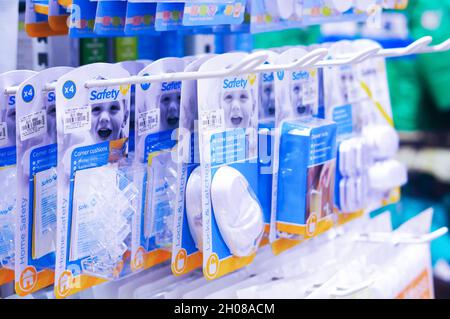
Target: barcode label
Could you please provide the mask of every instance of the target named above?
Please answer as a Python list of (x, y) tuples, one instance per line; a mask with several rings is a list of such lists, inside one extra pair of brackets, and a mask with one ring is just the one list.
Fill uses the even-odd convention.
[(0, 122), (0, 146), (6, 144), (8, 139), (8, 135), (7, 126), (6, 122)]
[(77, 132), (82, 131), (87, 131), (91, 129), (91, 108), (88, 104), (84, 106), (76, 107), (71, 107), (70, 109), (66, 109), (64, 115), (64, 132), (65, 134)]
[(153, 109), (145, 112), (139, 113), (138, 118), (138, 135), (140, 136), (147, 133), (151, 132), (158, 131), (160, 127), (160, 110), (159, 108), (157, 109)]
[(42, 111), (35, 112), (22, 117), (19, 120), (19, 130), (21, 142), (27, 140), (31, 138), (39, 136), (47, 132), (46, 114), (44, 110), (40, 110)]
[(224, 128), (224, 124), (223, 121), (224, 117), (224, 113), (223, 109), (219, 109), (221, 110), (206, 111), (202, 111), (200, 118), (200, 124), (204, 130), (211, 130), (220, 129)]
[(303, 97), (302, 95), (303, 101), (303, 105), (315, 105), (318, 100), (318, 93), (317, 91), (318, 87), (318, 83), (314, 80), (309, 79), (311, 80), (304, 81), (302, 85), (303, 85), (303, 93), (302, 91)]

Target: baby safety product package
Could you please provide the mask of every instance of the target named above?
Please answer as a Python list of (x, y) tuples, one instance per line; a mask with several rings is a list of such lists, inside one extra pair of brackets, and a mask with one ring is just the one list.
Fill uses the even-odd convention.
[[(257, 194), (264, 214), (265, 230), (266, 234), (269, 235), (271, 210), (272, 184), (273, 154), (274, 135), (275, 123), (275, 72), (260, 73), (259, 82), (259, 125), (258, 134), (259, 138), (258, 145), (259, 149), (258, 156), (259, 173), (258, 182), (258, 189)], [(277, 60), (278, 54), (272, 51), (265, 51), (269, 57), (265, 64), (276, 64)]]
[(21, 207), (17, 214), (16, 241), (16, 256), (20, 256), (15, 265), (15, 279), (16, 293), (21, 296), (27, 295), (52, 284), (54, 279), (56, 226), (57, 165), (56, 99), (55, 92), (46, 90), (46, 85), (56, 81), (59, 77), (73, 69), (66, 67), (58, 67), (42, 71), (26, 80), (19, 87), (16, 102), (17, 152), (17, 197)]
[[(400, 200), (400, 189), (407, 181), (407, 170), (405, 165), (394, 158), (399, 148), (399, 136), (394, 127), (392, 110), (391, 106), (385, 58), (373, 57), (357, 65), (358, 79), (362, 97), (358, 114), (358, 121), (357, 128), (370, 154), (367, 179), (365, 186), (370, 195), (366, 201), (366, 207), (372, 210)], [(352, 42), (354, 49), (359, 51), (369, 47), (382, 47), (376, 41), (362, 39)]]
[(58, 140), (57, 225), (55, 290), (56, 298), (62, 298), (98, 284), (118, 278), (128, 272), (127, 260), (131, 246), (131, 219), (136, 214), (135, 201), (138, 191), (131, 182), (130, 174), (125, 161), (128, 151), (130, 103), (130, 85), (113, 86), (86, 87), (87, 81), (129, 77), (129, 73), (118, 65), (99, 63), (78, 68), (60, 77), (56, 85), (56, 106)]
[[(177, 131), (179, 126), (181, 91), (181, 81), (173, 81), (169, 81), (146, 83), (136, 86), (135, 137), (134, 180), (139, 190), (139, 198), (137, 202), (137, 213), (133, 218), (132, 253), (132, 270), (136, 271), (149, 268), (170, 259), (172, 247), (174, 213), (176, 204), (177, 184)], [(143, 69), (138, 75), (144, 76), (184, 71), (185, 63), (181, 58), (166, 58), (154, 62)]]
[[(399, 199), (399, 187), (406, 182), (406, 170), (405, 166), (392, 158), (399, 148), (399, 137), (393, 126), (392, 113), (387, 82), (385, 60), (380, 57), (372, 57), (360, 63), (324, 69), (325, 107), (325, 118), (336, 121), (338, 128), (338, 149), (335, 194), (335, 202), (339, 218), (339, 223), (358, 217), (366, 211), (372, 210)], [(379, 47), (378, 43), (369, 40), (343, 41), (332, 44), (329, 51), (332, 58), (361, 51), (371, 47)]]
[[(198, 268), (202, 267), (203, 258), (202, 254), (203, 246), (203, 239), (201, 194), (201, 176), (198, 139), (198, 113), (197, 80), (182, 81), (181, 95), (180, 126), (178, 136), (177, 188), (176, 203), (174, 215), (172, 260), (172, 272), (176, 275), (180, 275), (188, 273)], [(198, 71), (199, 67), (206, 61), (212, 57), (212, 55), (207, 55), (194, 60), (186, 67), (185, 72), (191, 72)]]
[[(257, 74), (241, 74), (224, 78), (204, 79), (198, 81), (200, 171), (203, 235), (203, 274), (209, 281), (245, 266), (252, 262), (264, 232), (264, 219), (261, 206), (255, 194), (257, 190), (258, 172), (257, 154), (258, 148), (258, 89), (259, 83)], [(246, 53), (235, 52), (221, 55), (210, 59), (200, 67), (199, 72), (208, 72), (228, 68), (247, 57)]]
[[(367, 116), (361, 107), (363, 96), (359, 82), (358, 69), (361, 65), (351, 64), (323, 68), (324, 82), (324, 117), (337, 123), (337, 148), (338, 146), (335, 192), (335, 202), (340, 222), (360, 216), (363, 212), (366, 202), (367, 187), (366, 169), (370, 162), (369, 150), (363, 139), (359, 136), (360, 129), (363, 124), (359, 119)], [(350, 41), (340, 41), (329, 45), (329, 57), (334, 58), (354, 53), (355, 49)]]
[[(333, 221), (334, 186), (336, 153), (336, 123), (311, 116), (317, 113), (319, 97), (319, 86), (317, 69), (307, 70), (281, 71), (276, 73), (276, 121), (277, 133), (274, 149), (274, 172), (273, 170), (271, 240), (273, 248), (276, 253), (285, 248), (277, 246), (276, 241), (281, 238), (300, 240), (316, 236), (332, 227)], [(278, 59), (278, 63), (291, 63), (303, 57), (307, 52), (304, 48), (291, 48), (280, 54)]]
[(16, 150), (16, 94), (10, 95), (5, 93), (6, 89), (20, 84), (20, 83), (36, 73), (32, 71), (12, 71), (0, 74), (0, 90), (1, 94), (0, 105), (0, 186), (1, 190), (0, 195), (0, 285), (7, 283), (14, 280), (15, 258), (15, 238), (17, 207), (17, 185)]

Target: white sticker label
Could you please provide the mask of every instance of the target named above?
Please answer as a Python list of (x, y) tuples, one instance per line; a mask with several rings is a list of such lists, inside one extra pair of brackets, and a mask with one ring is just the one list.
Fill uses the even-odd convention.
[(201, 124), (204, 130), (208, 130), (223, 129), (224, 127), (224, 121), (223, 123), (224, 116), (224, 112), (223, 108), (218, 110), (208, 111), (203, 111), (201, 114), (200, 118)]
[(152, 109), (150, 110), (145, 112), (139, 113), (138, 118), (138, 135), (140, 136), (142, 135), (150, 132), (159, 130), (160, 124), (160, 109)]
[(64, 117), (64, 132), (65, 134), (77, 132), (82, 131), (89, 131), (91, 128), (91, 106), (87, 105), (83, 106), (77, 107), (72, 107), (65, 110)]
[(8, 135), (7, 126), (6, 122), (0, 122), (0, 146), (5, 144), (6, 143), (8, 139)]
[(31, 138), (39, 136), (46, 133), (47, 129), (46, 118), (46, 114), (44, 110), (40, 110), (42, 111), (35, 112), (22, 117), (19, 120), (20, 138), (22, 142)]

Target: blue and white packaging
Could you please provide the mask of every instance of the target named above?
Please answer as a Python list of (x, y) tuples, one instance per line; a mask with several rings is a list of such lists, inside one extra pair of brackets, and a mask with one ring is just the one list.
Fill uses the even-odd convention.
[[(365, 207), (369, 210), (375, 209), (388, 203), (397, 202), (400, 198), (400, 187), (407, 182), (407, 173), (405, 165), (394, 159), (399, 147), (399, 137), (394, 127), (392, 109), (390, 99), (385, 58), (373, 57), (356, 65), (357, 76), (361, 91), (361, 99), (357, 116), (357, 129), (362, 138), (370, 156), (367, 166), (367, 177), (364, 181), (367, 190), (364, 196), (366, 196)], [(352, 42), (354, 50), (359, 51), (369, 47), (381, 47), (376, 41), (361, 39)]]
[(16, 95), (8, 95), (4, 93), (6, 89), (20, 84), (21, 82), (34, 75), (37, 72), (24, 70), (22, 71), (12, 71), (4, 73), (0, 75), (0, 92), (3, 92), (0, 101), (0, 186), (2, 190), (0, 193), (0, 286), (14, 280), (15, 258), (15, 238), (17, 207), (17, 169), (16, 165), (17, 161), (16, 156)]
[(18, 89), (16, 105), (16, 115), (17, 171), (17, 199), (21, 203), (16, 220), (16, 243), (16, 256), (21, 256), (15, 266), (15, 273), (16, 293), (22, 297), (53, 284), (55, 260), (57, 177), (56, 171), (57, 163), (56, 100), (55, 91), (46, 91), (46, 85), (54, 83), (59, 77), (73, 69), (68, 67), (58, 67), (42, 71), (23, 82)]
[(155, 22), (155, 27), (156, 31), (160, 31), (181, 30), (186, 28), (182, 24), (183, 19), (184, 3), (170, 3), (158, 2), (157, 4)]
[[(256, 195), (258, 179), (257, 145), (258, 113), (258, 94), (259, 80), (257, 74), (240, 74), (226, 78), (210, 79), (202, 79), (198, 81), (199, 117), (199, 139), (202, 198), (203, 252), (203, 272), (206, 279), (211, 280), (241, 268), (251, 263), (264, 233), (264, 219), (261, 207)], [(209, 72), (227, 68), (247, 57), (247, 53), (236, 52), (221, 55), (210, 59), (200, 67), (199, 72)]]
[[(358, 82), (356, 65), (351, 64), (346, 64), (333, 67), (328, 67), (324, 68), (325, 113), (325, 118), (336, 122), (338, 126), (338, 136), (343, 138), (352, 134), (357, 130), (357, 120), (358, 104), (362, 98), (362, 92)], [(354, 48), (351, 41), (343, 40), (330, 45), (329, 50), (329, 57), (334, 58), (354, 53)]]
[(97, 35), (110, 36), (123, 36), (124, 34), (125, 23), (127, 6), (127, 0), (95, 0), (98, 2), (96, 14), (94, 27), (94, 31)]
[(155, 23), (156, 9), (157, 3), (139, 1), (137, 0), (129, 0), (127, 4), (125, 27), (124, 31), (126, 35), (130, 35), (157, 34), (155, 30)]
[[(177, 184), (176, 207), (174, 218), (172, 260), (172, 270), (173, 274), (179, 276), (190, 272), (198, 268), (202, 267), (203, 234), (202, 219), (200, 161), (199, 156), (198, 133), (198, 111), (197, 80), (191, 80), (182, 82), (181, 97), (180, 124), (178, 136), (178, 143)], [(184, 72), (197, 72), (201, 65), (211, 58), (213, 55), (206, 55), (201, 57), (196, 58), (187, 65)]]
[(281, 128), (280, 139), (277, 197), (277, 231), (298, 235), (309, 238), (327, 230), (333, 225), (332, 217), (334, 200), (334, 181), (336, 166), (336, 123), (312, 117), (305, 119), (295, 120), (283, 123)]
[(94, 29), (98, 1), (82, 0), (72, 0), (72, 4), (70, 6), (70, 13), (69, 36), (72, 37), (91, 37), (95, 36)]
[(228, 1), (187, 1), (184, 6), (183, 25), (187, 26), (208, 25), (217, 25), (240, 24), (243, 22), (246, 3), (249, 1), (239, 0), (232, 0)]
[[(332, 220), (334, 188), (335, 165), (336, 149), (336, 127), (334, 123), (317, 119), (312, 116), (317, 113), (319, 101), (319, 77), (317, 69), (282, 71), (276, 72), (276, 135), (274, 147), (274, 162), (272, 196), (271, 232), (270, 239), (273, 249), (277, 253), (288, 248), (292, 243), (276, 244), (280, 239), (301, 240), (315, 236), (329, 229), (333, 224)], [(305, 49), (299, 47), (289, 49), (280, 54), (278, 58), (278, 63), (292, 63), (308, 53)]]
[[(136, 86), (135, 137), (134, 180), (139, 190), (137, 213), (133, 219), (132, 250), (132, 270), (137, 271), (149, 268), (170, 259), (172, 247), (172, 233), (177, 190), (177, 131), (179, 126), (181, 91), (182, 81), (165, 81), (161, 82), (146, 83)], [(166, 58), (151, 63), (138, 74), (144, 76), (184, 71), (185, 65), (184, 60), (177, 58)]]
[(131, 178), (126, 166), (126, 159), (128, 152), (130, 104), (130, 85), (114, 86), (86, 87), (87, 81), (130, 77), (129, 73), (118, 65), (99, 63), (78, 68), (60, 77), (56, 85), (56, 106), (58, 141), (58, 163), (57, 224), (55, 294), (57, 298), (63, 298), (98, 284), (119, 278), (129, 272), (128, 261), (131, 237), (131, 220), (136, 211), (135, 204), (137, 190), (131, 182)]
[[(265, 228), (266, 234), (269, 234), (271, 210), (272, 186), (273, 153), (274, 139), (273, 135), (275, 128), (275, 109), (276, 105), (275, 98), (275, 72), (260, 73), (259, 84), (259, 128), (258, 132), (259, 138), (258, 144), (259, 148), (258, 157), (259, 172), (258, 183), (258, 197), (264, 214)], [(265, 51), (269, 57), (265, 64), (277, 64), (278, 54), (272, 51)]]
[[(324, 68), (324, 86), (325, 90), (324, 109), (325, 118), (336, 121), (338, 128), (338, 138), (337, 143), (338, 149), (335, 194), (335, 207), (338, 214), (339, 223), (358, 217), (367, 212), (378, 208), (386, 204), (398, 201), (400, 196), (399, 186), (406, 184), (406, 169), (404, 165), (392, 159), (399, 147), (399, 137), (393, 126), (392, 113), (387, 82), (386, 67), (384, 58), (378, 57), (371, 57), (359, 63), (329, 68)], [(348, 55), (371, 47), (380, 48), (379, 44), (370, 40), (358, 40), (354, 41), (340, 41), (330, 45), (330, 57), (336, 57)]]

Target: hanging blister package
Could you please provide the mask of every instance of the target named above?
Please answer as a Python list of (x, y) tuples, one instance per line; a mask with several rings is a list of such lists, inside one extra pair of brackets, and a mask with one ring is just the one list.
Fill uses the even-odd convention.
[[(371, 162), (367, 169), (368, 175), (366, 184), (370, 195), (367, 199), (367, 207), (372, 210), (388, 204), (394, 203), (400, 201), (400, 187), (407, 183), (407, 170), (405, 165), (394, 158), (399, 148), (399, 136), (394, 127), (392, 110), (390, 98), (385, 59), (381, 57), (373, 57), (357, 65), (358, 76), (358, 80), (361, 90), (362, 99), (360, 103), (360, 108), (357, 126), (364, 141), (371, 155)], [(368, 47), (373, 47), (382, 48), (376, 41), (361, 39), (353, 42), (353, 46), (355, 50), (362, 50)]]
[[(371, 211), (389, 203), (398, 202), (400, 195), (399, 187), (406, 183), (406, 167), (393, 158), (399, 147), (399, 137), (393, 126), (392, 112), (387, 81), (385, 59), (380, 57), (372, 57), (357, 64), (330, 69), (325, 69), (326, 107), (326, 116), (337, 121), (339, 126), (337, 174), (335, 193), (336, 197), (335, 201), (339, 214), (339, 223), (358, 217), (366, 211)], [(379, 44), (370, 40), (357, 40), (352, 42), (342, 41), (331, 46), (330, 51), (332, 56), (365, 50), (369, 48), (380, 48)], [(339, 95), (333, 88), (340, 87), (343, 94)]]
[(38, 13), (35, 9), (35, 3), (31, 0), (26, 0), (25, 25), (25, 29), (27, 33), (31, 37), (43, 37), (59, 35), (63, 35), (67, 34), (67, 30), (60, 30), (52, 29), (49, 23), (48, 10), (48, 0), (47, 3), (47, 14)]
[[(368, 190), (366, 186), (367, 179), (366, 172), (371, 160), (369, 148), (360, 134), (362, 127), (367, 116), (363, 110), (363, 93), (360, 83), (360, 64), (346, 64), (333, 67), (327, 67), (323, 69), (324, 89), (324, 112), (320, 115), (337, 123), (337, 157), (335, 191), (335, 207), (339, 224), (360, 216), (364, 213)], [(329, 45), (329, 58), (339, 58), (353, 53), (360, 50), (367, 50), (367, 46), (356, 50), (351, 41), (340, 41)]]
[[(319, 85), (317, 68), (308, 70), (280, 71), (276, 73), (276, 134), (274, 148), (274, 158), (272, 200), (271, 231), (270, 237), (274, 252), (278, 253), (286, 249), (297, 241), (313, 237), (331, 228), (333, 224), (333, 212), (336, 144), (336, 123), (313, 117), (317, 112), (319, 100)], [(301, 48), (293, 48), (287, 50), (279, 55), (278, 63), (291, 63), (303, 57), (308, 52)], [(281, 237), (281, 243), (277, 243)]]
[[(264, 214), (265, 230), (266, 234), (269, 235), (271, 210), (272, 184), (273, 154), (274, 138), (273, 134), (275, 127), (275, 72), (268, 72), (260, 74), (259, 81), (259, 113), (258, 146), (259, 150), (258, 163), (258, 170), (259, 174), (258, 179), (258, 187), (257, 194)], [(276, 64), (277, 60), (278, 54), (272, 51), (265, 51), (269, 57), (265, 64)]]
[(139, 2), (139, 0), (130, 0), (127, 4), (126, 18), (125, 23), (125, 28), (124, 30), (126, 35), (158, 34), (155, 30), (155, 25), (154, 27), (156, 12), (156, 3), (146, 2)]
[[(181, 81), (163, 81), (165, 82), (146, 83), (136, 86), (135, 135), (136, 151), (134, 161), (134, 180), (139, 189), (138, 212), (133, 219), (132, 254), (132, 270), (136, 271), (152, 267), (169, 259), (172, 248), (172, 238), (174, 211), (176, 203), (177, 185), (177, 132), (179, 125), (181, 90)], [(167, 58), (153, 62), (141, 71), (139, 75), (144, 76), (177, 72), (184, 72), (185, 62), (178, 58)]]
[(6, 89), (20, 84), (20, 83), (36, 73), (32, 71), (11, 71), (0, 75), (0, 91), (2, 95), (0, 101), (0, 206), (0, 286), (14, 280), (15, 258), (15, 240), (16, 220), (17, 206), (17, 194), (16, 141), (16, 95), (9, 95), (4, 93)]
[[(177, 165), (177, 186), (176, 205), (173, 231), (172, 272), (176, 275), (180, 275), (188, 273), (202, 266), (202, 251), (203, 247), (202, 220), (201, 189), (200, 164), (198, 142), (198, 113), (197, 80), (191, 80), (182, 82), (181, 97), (180, 124), (178, 139), (178, 153), (179, 159)], [(213, 56), (207, 55), (194, 60), (186, 67), (185, 72), (193, 72), (198, 71), (199, 67), (206, 61)]]
[[(324, 86), (325, 94), (324, 98), (325, 108), (325, 118), (334, 121), (338, 125), (338, 129), (337, 133), (340, 138), (345, 138), (352, 135), (356, 130), (358, 110), (357, 104), (361, 99), (361, 90), (358, 84), (357, 79), (356, 66), (352, 64), (343, 64), (343, 65), (328, 67), (324, 68)], [(334, 58), (347, 55), (353, 53), (354, 49), (351, 41), (340, 41), (333, 44), (329, 47), (329, 57)]]
[(16, 238), (16, 255), (21, 257), (15, 265), (15, 286), (17, 295), (24, 296), (39, 290), (52, 284), (54, 279), (56, 224), (56, 211), (57, 179), (56, 171), (57, 163), (56, 101), (55, 91), (47, 91), (45, 85), (56, 81), (60, 77), (72, 69), (67, 67), (59, 67), (45, 70), (29, 78), (18, 87), (16, 104), (17, 150), (17, 199), (21, 204), (17, 219)]
[(100, 36), (123, 36), (124, 34), (125, 22), (127, 6), (127, 1), (121, 0), (98, 0), (94, 29), (94, 33)]
[[(258, 178), (258, 164), (257, 159), (258, 143), (258, 94), (259, 80), (257, 74), (239, 74), (239, 75), (216, 79), (203, 79), (198, 81), (200, 173), (202, 203), (203, 247), (203, 274), (209, 281), (241, 268), (251, 263), (264, 233), (264, 219), (261, 207), (256, 195)], [(209, 72), (231, 67), (235, 63), (247, 58), (247, 54), (237, 52), (214, 57), (203, 64), (200, 68), (199, 72)]]
[(99, 63), (81, 67), (59, 78), (56, 86), (58, 146), (57, 219), (55, 292), (56, 298), (62, 298), (101, 283), (119, 278), (129, 272), (128, 261), (131, 237), (131, 220), (135, 213), (135, 201), (138, 191), (132, 182), (126, 159), (128, 148), (130, 104), (130, 85), (116, 85), (86, 88), (86, 81), (129, 77), (129, 73), (118, 65)]

